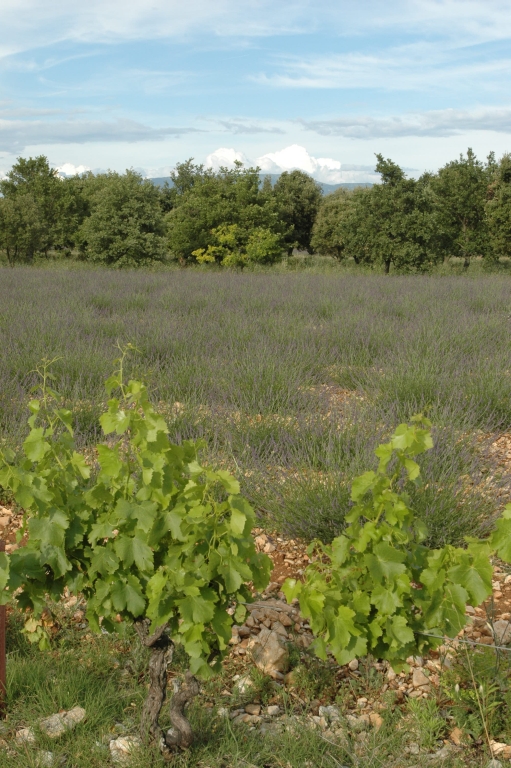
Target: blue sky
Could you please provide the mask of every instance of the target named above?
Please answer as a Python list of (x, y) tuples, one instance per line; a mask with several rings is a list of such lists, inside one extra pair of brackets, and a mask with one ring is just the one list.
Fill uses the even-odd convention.
[(0, 0), (0, 172), (9, 168), (17, 157), (45, 153), (54, 165), (85, 166), (96, 169), (135, 167), (150, 175), (164, 175), (178, 161), (192, 156), (214, 166), (238, 157), (272, 171), (300, 165), (324, 181), (371, 180), (375, 152), (389, 156), (414, 174), (425, 169), (434, 170), (470, 146), (483, 158), (492, 148), (499, 155), (511, 149), (511, 0), (335, 0), (86, 0)]

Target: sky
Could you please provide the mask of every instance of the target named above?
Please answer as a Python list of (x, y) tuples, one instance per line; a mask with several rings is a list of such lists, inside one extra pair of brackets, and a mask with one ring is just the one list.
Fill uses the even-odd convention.
[(216, 168), (238, 159), (272, 173), (299, 167), (326, 183), (378, 180), (374, 173), (375, 152), (391, 158), (414, 176), (425, 170), (433, 171), (471, 147), (482, 159), (493, 149), (498, 157), (511, 148), (511, 0), (215, 0), (0, 0), (0, 173), (8, 170), (19, 156), (46, 155), (52, 164), (69, 174), (86, 169), (123, 171), (131, 166), (147, 176), (165, 176), (176, 163), (191, 158)]

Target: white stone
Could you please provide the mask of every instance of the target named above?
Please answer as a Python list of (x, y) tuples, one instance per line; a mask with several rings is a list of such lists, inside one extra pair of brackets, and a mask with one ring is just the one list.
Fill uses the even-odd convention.
[(511, 643), (511, 622), (502, 620), (498, 620), (493, 623), (493, 630), (495, 637), (497, 643), (505, 645)]
[(280, 707), (277, 705), (271, 705), (267, 707), (266, 712), (268, 716), (278, 716), (280, 713)]
[(354, 671), (358, 670), (359, 664), (358, 660), (355, 658), (356, 659), (352, 659), (349, 663), (348, 666), (350, 670)]
[(289, 652), (281, 636), (276, 632), (263, 627), (259, 635), (249, 641), (248, 647), (251, 652), (255, 664), (261, 671), (267, 674), (271, 674), (274, 672), (284, 673), (287, 669), (289, 661)]
[(34, 730), (31, 728), (23, 728), (17, 731), (15, 736), (16, 740), (22, 743), (35, 743), (36, 739)]
[(319, 706), (319, 715), (333, 721), (336, 721), (340, 719), (340, 712), (338, 708), (332, 705), (328, 706)]
[(141, 742), (139, 738), (134, 736), (130, 736), (126, 737), (120, 737), (111, 741), (109, 745), (112, 759), (116, 763), (125, 765), (129, 764), (130, 758), (136, 751), (141, 746)]
[(428, 686), (430, 683), (429, 679), (420, 667), (416, 667), (413, 671), (412, 676), (412, 683), (415, 689), (422, 686)]
[(246, 693), (254, 684), (252, 680), (249, 675), (247, 675), (238, 678), (234, 687), (236, 691), (242, 694)]
[(76, 707), (66, 712), (55, 714), (47, 718), (42, 719), (39, 724), (42, 731), (50, 738), (58, 738), (63, 735), (66, 731), (74, 728), (79, 722), (83, 721), (86, 715), (85, 709), (79, 707)]
[(37, 754), (36, 761), (38, 768), (51, 768), (54, 764), (54, 756), (52, 752), (48, 751), (40, 750)]

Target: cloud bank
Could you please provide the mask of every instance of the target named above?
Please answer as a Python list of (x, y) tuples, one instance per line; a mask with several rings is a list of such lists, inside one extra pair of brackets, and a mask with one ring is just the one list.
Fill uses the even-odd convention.
[(34, 146), (77, 143), (100, 142), (125, 142), (160, 141), (170, 136), (179, 137), (185, 134), (200, 132), (198, 128), (174, 127), (152, 128), (136, 121), (124, 118), (119, 118), (111, 121), (70, 119), (57, 121), (29, 120), (30, 121), (0, 119), (0, 152), (14, 153), (23, 151), (27, 147)]
[(217, 172), (221, 167), (234, 168), (236, 161), (242, 162), (244, 166), (249, 166), (253, 164), (251, 163), (244, 153), (235, 150), (231, 148), (220, 148), (207, 156), (206, 159), (205, 166)]
[(332, 158), (317, 158), (313, 156), (302, 146), (295, 144), (278, 151), (267, 153), (259, 157), (254, 161), (249, 160), (243, 153), (231, 148), (221, 148), (210, 154), (206, 160), (206, 166), (217, 170), (222, 166), (230, 168), (234, 167), (235, 159), (243, 162), (245, 166), (260, 166), (262, 173), (279, 174), (285, 171), (300, 170), (304, 171), (318, 181), (330, 184), (336, 184), (350, 182), (377, 182), (381, 178), (374, 171), (374, 166), (365, 166), (349, 164), (343, 164), (339, 161)]
[(457, 135), (470, 131), (492, 131), (511, 134), (511, 108), (492, 108), (470, 110), (448, 109), (396, 116), (376, 118), (368, 116), (337, 118), (326, 120), (300, 120), (304, 128), (324, 136), (340, 136), (348, 138), (367, 139), (392, 138), (409, 136), (426, 137), (445, 137)]
[(67, 178), (73, 176), (82, 174), (93, 170), (89, 167), (84, 165), (79, 165), (77, 166), (71, 163), (64, 163), (55, 169), (60, 177)]

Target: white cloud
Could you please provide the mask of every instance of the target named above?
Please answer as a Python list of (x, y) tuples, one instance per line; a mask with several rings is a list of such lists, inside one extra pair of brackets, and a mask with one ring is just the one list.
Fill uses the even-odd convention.
[(220, 148), (206, 157), (206, 166), (217, 170), (222, 166), (233, 168), (235, 160), (243, 162), (245, 166), (259, 166), (262, 173), (275, 174), (298, 169), (306, 172), (318, 181), (330, 184), (336, 184), (348, 182), (371, 182), (378, 181), (380, 177), (374, 173), (374, 166), (366, 166), (342, 165), (340, 161), (330, 158), (316, 158), (309, 154), (305, 147), (295, 144), (283, 149), (267, 153), (257, 158), (255, 162), (248, 159), (244, 153), (231, 148)]
[(368, 116), (351, 117), (321, 120), (300, 120), (301, 124), (307, 129), (325, 136), (337, 136), (366, 139), (412, 136), (423, 137), (445, 137), (459, 135), (468, 131), (490, 131), (511, 134), (511, 108), (490, 107), (470, 110), (449, 109), (407, 114), (400, 116), (382, 117), (376, 118)]
[(250, 161), (243, 153), (231, 148), (220, 148), (215, 151), (206, 157), (206, 167), (218, 171), (221, 167), (234, 168), (235, 162), (238, 161), (247, 166), (251, 165)]
[(256, 160), (263, 173), (280, 173), (297, 169), (306, 172), (318, 181), (322, 181), (328, 184), (339, 184), (350, 181), (371, 181), (375, 179), (368, 177), (367, 168), (345, 171), (340, 161), (329, 157), (314, 157), (303, 147), (297, 143), (276, 152), (269, 152)]
[(60, 176), (64, 177), (68, 177), (82, 174), (92, 170), (90, 167), (83, 165), (79, 165), (77, 166), (71, 163), (65, 163), (61, 165), (56, 167), (56, 170)]

